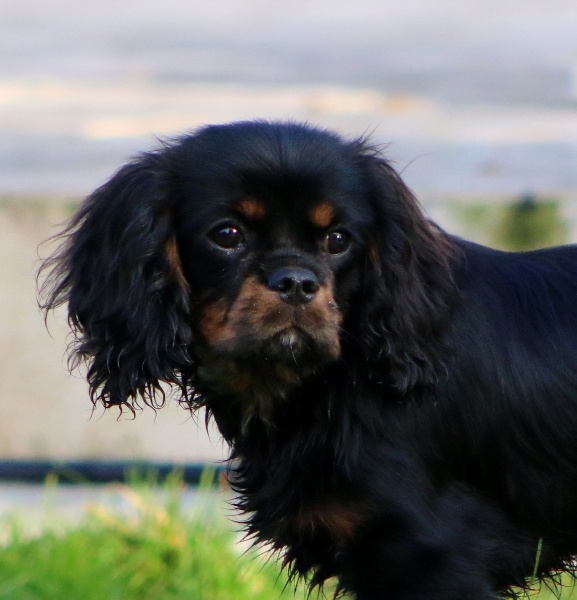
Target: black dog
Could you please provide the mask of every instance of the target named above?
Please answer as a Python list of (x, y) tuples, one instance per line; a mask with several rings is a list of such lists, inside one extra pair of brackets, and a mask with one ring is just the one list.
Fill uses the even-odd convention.
[(63, 248), (45, 264), (44, 309), (67, 303), (70, 322), (78, 338), (72, 358), (86, 361), (93, 402), (135, 408), (141, 400), (156, 407), (164, 401), (161, 382), (175, 384), (192, 410), (205, 405), (233, 450), (234, 482), (250, 535), (280, 551), (292, 576), (306, 576), (313, 587), (336, 575), (340, 590), (354, 592), (358, 600), (395, 599), (459, 600), (496, 598), (561, 570), (571, 570), (577, 542), (577, 247), (516, 254), (496, 251), (451, 237), (425, 218), (416, 200), (391, 167), (366, 140), (346, 141), (332, 133), (299, 124), (247, 122), (203, 128), (133, 160), (86, 200), (67, 230)]

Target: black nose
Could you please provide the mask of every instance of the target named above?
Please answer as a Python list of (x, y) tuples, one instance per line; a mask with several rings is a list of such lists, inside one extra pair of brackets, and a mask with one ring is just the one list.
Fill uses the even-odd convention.
[(300, 304), (310, 302), (314, 297), (320, 286), (317, 278), (313, 272), (305, 268), (291, 267), (285, 267), (276, 270), (268, 277), (268, 287), (279, 294), (280, 298), (284, 301), (291, 304)]

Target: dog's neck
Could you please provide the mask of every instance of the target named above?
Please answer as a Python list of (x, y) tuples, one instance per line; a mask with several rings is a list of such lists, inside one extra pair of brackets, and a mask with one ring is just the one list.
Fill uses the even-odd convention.
[[(302, 369), (264, 359), (260, 361), (238, 361), (203, 353), (202, 360), (195, 360), (196, 368), (194, 386), (199, 400), (193, 408), (204, 405), (215, 420), (223, 436), (230, 445), (234, 446), (243, 438), (256, 435), (276, 439), (279, 433), (294, 426), (302, 433), (306, 423), (324, 423), (332, 429), (335, 419), (345, 421), (350, 418), (364, 429), (370, 431), (382, 428), (382, 414), (399, 402), (395, 391), (380, 383), (369, 381), (364, 373), (353, 372), (351, 368), (359, 368), (359, 364), (346, 360), (339, 360), (321, 367)], [(373, 394), (382, 400), (374, 405), (379, 408), (376, 414), (367, 414), (362, 402), (369, 394)], [(382, 401), (390, 395), (390, 402)]]

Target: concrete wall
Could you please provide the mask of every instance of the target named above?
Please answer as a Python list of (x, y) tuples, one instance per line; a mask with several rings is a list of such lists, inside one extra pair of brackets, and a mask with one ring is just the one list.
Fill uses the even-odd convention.
[[(43, 317), (36, 304), (35, 273), (38, 263), (38, 245), (57, 231), (54, 224), (64, 221), (69, 211), (63, 203), (54, 201), (36, 202), (21, 199), (0, 204), (0, 370), (0, 458), (16, 457), (21, 458), (46, 457), (58, 459), (73, 458), (131, 458), (176, 461), (203, 461), (224, 456), (225, 450), (214, 432), (212, 443), (204, 430), (204, 424), (200, 428), (176, 402), (169, 402), (165, 409), (156, 413), (148, 409), (133, 419), (126, 416), (119, 419), (116, 412), (92, 412), (85, 381), (77, 373), (70, 375), (67, 370), (65, 355), (67, 330), (62, 311), (49, 319), (49, 333), (45, 328)], [(45, 255), (48, 248), (42, 247), (39, 252)]]

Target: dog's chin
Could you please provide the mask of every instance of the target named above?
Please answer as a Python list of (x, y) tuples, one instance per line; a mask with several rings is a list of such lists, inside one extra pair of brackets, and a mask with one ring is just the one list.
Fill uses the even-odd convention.
[(305, 331), (295, 327), (289, 327), (273, 335), (256, 345), (254, 352), (255, 358), (265, 361), (271, 361), (284, 364), (304, 373), (314, 370), (332, 360), (338, 358), (337, 348), (331, 347), (325, 340), (316, 338)]
[(259, 336), (256, 332), (216, 345), (211, 348), (213, 356), (234, 361), (242, 368), (255, 369), (265, 371), (280, 365), (290, 368), (296, 375), (307, 375), (328, 363), (337, 359), (340, 354), (340, 345), (337, 338), (331, 335), (323, 335), (319, 332), (311, 333), (300, 328), (291, 326), (263, 337)]
[(311, 333), (297, 327), (290, 326), (264, 337), (259, 337), (257, 331), (250, 335), (244, 335), (220, 344), (206, 347), (202, 353), (201, 366), (199, 374), (204, 381), (214, 392), (262, 404), (267, 404), (277, 398), (285, 398), (292, 389), (317, 372), (323, 367), (339, 358), (340, 354), (340, 344), (334, 332), (318, 330)]

